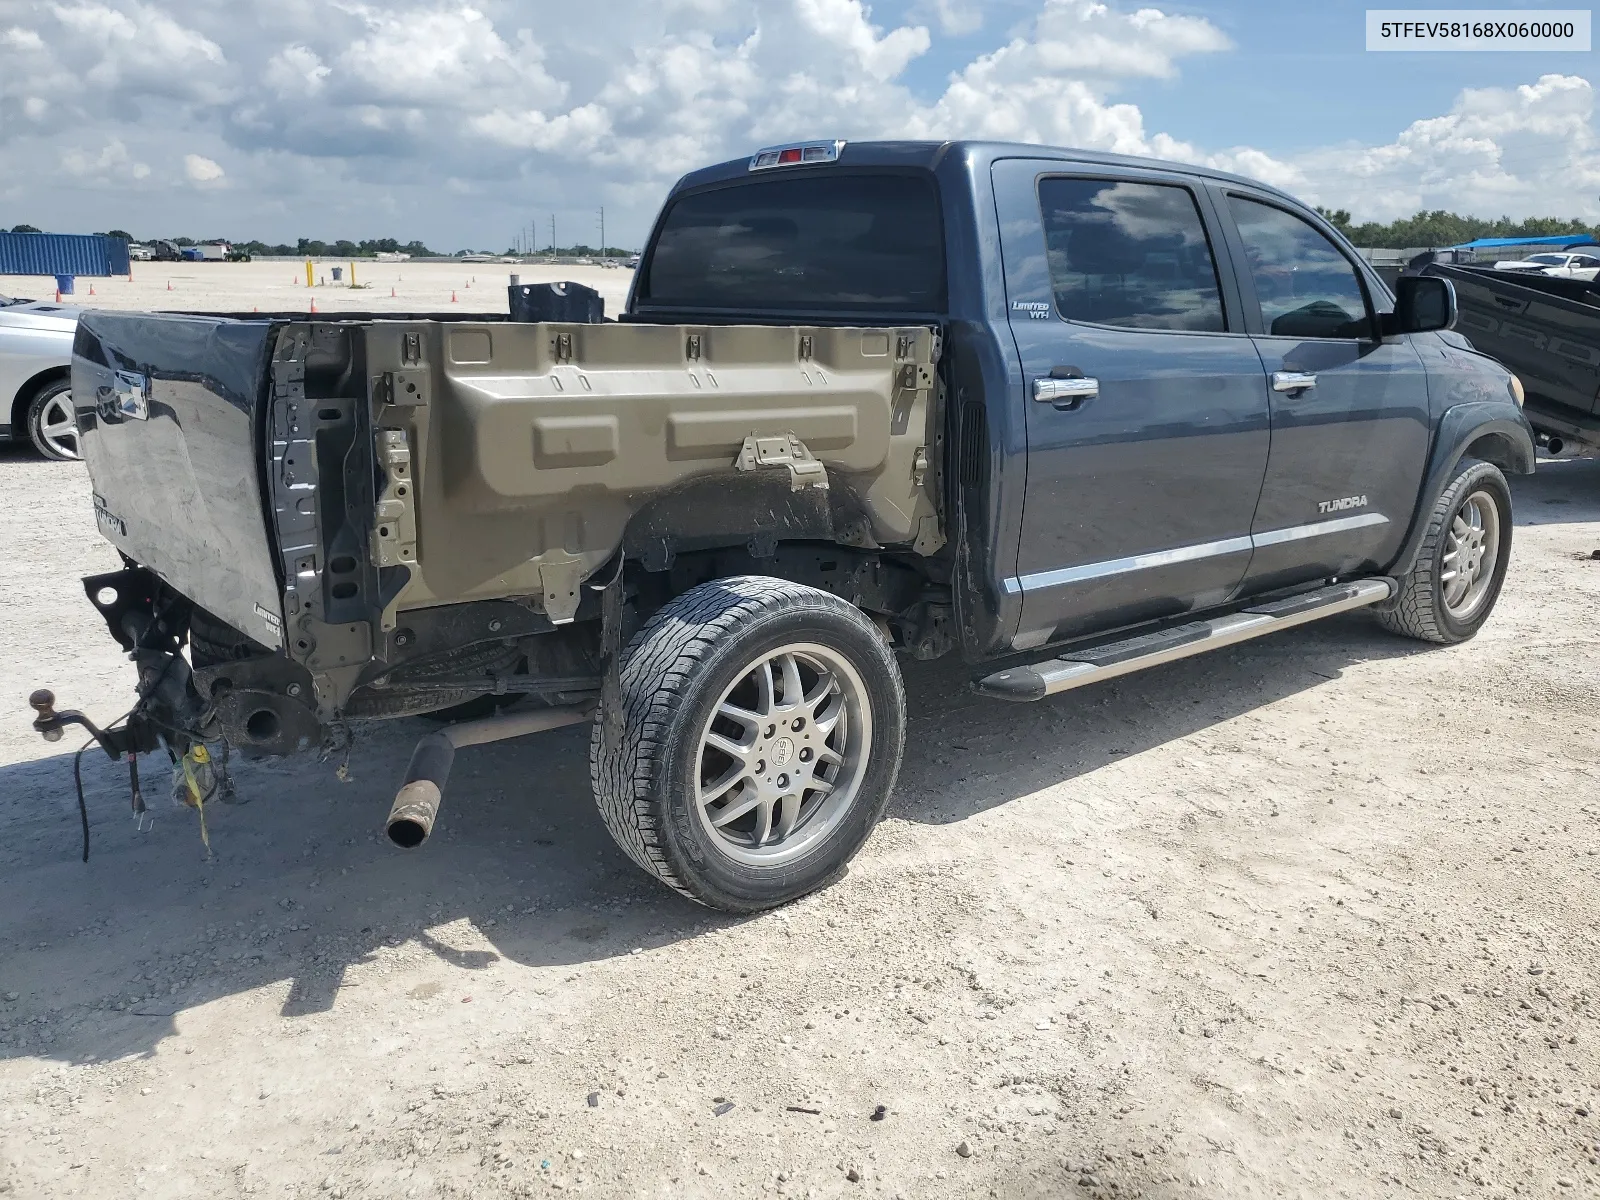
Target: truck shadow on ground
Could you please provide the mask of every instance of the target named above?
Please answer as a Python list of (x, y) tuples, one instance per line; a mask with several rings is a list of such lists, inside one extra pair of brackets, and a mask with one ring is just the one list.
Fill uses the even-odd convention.
[[(194, 812), (170, 805), (153, 758), (143, 768), (156, 824), (141, 833), (128, 812), (126, 770), (95, 751), (84, 756), (84, 778), (93, 827), (92, 859), (82, 864), (69, 753), (0, 768), (0, 1055), (83, 1061), (147, 1053), (176, 1031), (181, 1012), (222, 997), (265, 990), (286, 1019), (326, 1011), (351, 987), (380, 987), (369, 973), (359, 985), (347, 976), (391, 947), (412, 941), (464, 980), (504, 959), (530, 967), (573, 967), (672, 943), (740, 922), (695, 906), (641, 874), (610, 841), (588, 795), (587, 734), (574, 728), (472, 750), (459, 758), (434, 838), (417, 852), (399, 852), (385, 841), (380, 827), (414, 739), (430, 726), (411, 720), (375, 729), (358, 740), (342, 783), (329, 762), (241, 762), (236, 777), (247, 804), (207, 809), (212, 855), (204, 853)], [(984, 699), (967, 689), (970, 672), (958, 662), (905, 663), (910, 715), (906, 762), (889, 816), (931, 825), (952, 823), (1322, 685), (1356, 663), (1428, 652), (1426, 647), (1384, 634), (1368, 616), (1353, 614), (1023, 706)], [(1600, 472), (1582, 463), (1557, 481), (1517, 481), (1519, 499), (1568, 494), (1567, 520), (1600, 516)], [(381, 987), (439, 986), (437, 970), (412, 965)]]
[[(245, 991), (283, 989), (279, 1012), (288, 1019), (331, 1009), (350, 985), (347, 972), (408, 940), (467, 977), (505, 959), (529, 966), (572, 966), (671, 943), (740, 921), (700, 908), (642, 875), (610, 841), (588, 795), (587, 737), (575, 729), (479, 748), (459, 758), (434, 838), (417, 852), (398, 852), (383, 838), (380, 825), (422, 721), (377, 730), (357, 743), (347, 784), (336, 781), (331, 763), (240, 763), (235, 775), (247, 805), (207, 807), (212, 856), (206, 859), (196, 815), (163, 799), (165, 779), (148, 757), (143, 773), (155, 826), (139, 833), (128, 809), (126, 770), (95, 751), (85, 755), (84, 775), (93, 828), (91, 859), (82, 864), (69, 754), (0, 769), (0, 997), (19, 992), (18, 1002), (0, 1002), (0, 1052), (82, 1061), (148, 1052), (177, 1029), (176, 1017), (187, 1008)], [(974, 696), (960, 663), (907, 664), (908, 754), (889, 819), (951, 823), (1323, 683), (1352, 661), (1413, 652), (1349, 617), (1320, 630), (1285, 633), (1281, 646), (1240, 649), (1168, 666), (1038, 705), (1010, 705)]]
[[(1536, 473), (1530, 477), (1516, 477), (1511, 480), (1514, 501), (1516, 525), (1543, 525), (1600, 521), (1600, 459), (1542, 458), (1537, 465)], [(1584, 547), (1586, 551), (1600, 545), (1597, 541), (1593, 546)]]

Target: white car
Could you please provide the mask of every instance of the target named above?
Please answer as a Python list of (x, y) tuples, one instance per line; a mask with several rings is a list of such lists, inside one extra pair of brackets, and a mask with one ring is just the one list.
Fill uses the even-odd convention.
[(28, 440), (48, 459), (76, 459), (80, 457), (78, 429), (71, 391), (70, 368), (72, 348), (79, 310), (51, 303), (0, 296), (0, 440)]
[(1496, 261), (1493, 265), (1496, 270), (1518, 271), (1594, 281), (1600, 269), (1600, 255), (1586, 253), (1561, 252), (1533, 254), (1524, 259)]

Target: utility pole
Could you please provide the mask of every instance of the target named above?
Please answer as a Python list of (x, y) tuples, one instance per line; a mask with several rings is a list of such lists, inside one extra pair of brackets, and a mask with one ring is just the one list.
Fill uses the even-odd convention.
[(599, 210), (600, 245), (599, 249), (601, 258), (606, 257), (606, 243), (604, 229), (605, 225), (604, 214), (604, 209), (602, 205)]
[(551, 232), (551, 244), (550, 249), (553, 256), (556, 248), (556, 219), (553, 211), (550, 216)]

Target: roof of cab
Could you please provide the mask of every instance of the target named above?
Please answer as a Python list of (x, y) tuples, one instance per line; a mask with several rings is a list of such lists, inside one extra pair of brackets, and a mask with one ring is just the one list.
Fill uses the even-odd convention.
[[(1251, 178), (1194, 164), (1081, 149), (1006, 142), (960, 140), (952, 141), (846, 141), (836, 163), (840, 167), (863, 166), (913, 167), (931, 170), (953, 153), (982, 167), (999, 159), (1021, 157), (1048, 159), (1101, 166), (1119, 166), (1165, 170), (1263, 189), (1291, 199), (1280, 189)], [(673, 188), (673, 192), (747, 176), (753, 153), (694, 171), (683, 176)], [(823, 163), (771, 169), (758, 174), (764, 178), (787, 170), (825, 170), (836, 164)], [(795, 145), (818, 139), (797, 139)]]

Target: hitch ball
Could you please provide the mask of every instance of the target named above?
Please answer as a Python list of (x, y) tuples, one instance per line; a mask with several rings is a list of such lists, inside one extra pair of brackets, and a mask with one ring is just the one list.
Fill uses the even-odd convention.
[(38, 689), (31, 694), (28, 702), (38, 715), (33, 723), (33, 728), (43, 736), (47, 742), (56, 742), (62, 738), (63, 732), (54, 709), (56, 697), (53, 692), (47, 689)]

